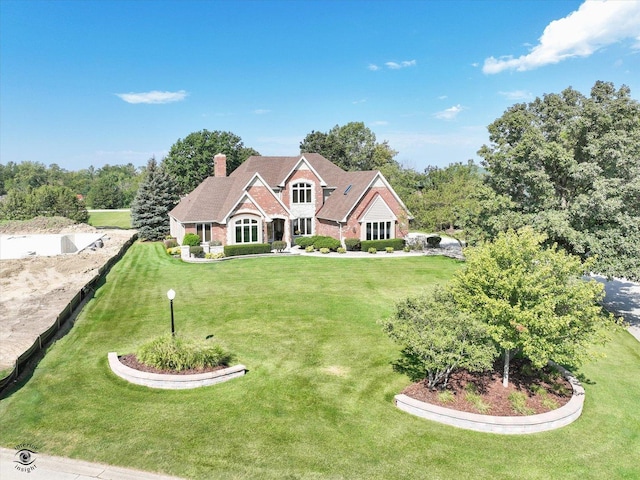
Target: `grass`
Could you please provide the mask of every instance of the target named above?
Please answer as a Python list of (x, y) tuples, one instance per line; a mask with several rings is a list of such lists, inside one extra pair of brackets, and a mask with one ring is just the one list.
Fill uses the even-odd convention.
[(131, 229), (131, 217), (130, 210), (117, 210), (103, 211), (89, 210), (89, 218), (88, 223), (95, 227), (102, 227), (127, 229)]
[[(500, 478), (639, 478), (640, 466), (631, 452), (640, 451), (640, 386), (640, 344), (625, 332), (618, 334), (607, 349), (608, 357), (578, 371), (587, 379), (585, 411), (578, 421), (560, 430), (527, 436), (500, 436), (462, 430), (417, 418), (396, 409), (392, 398), (410, 381), (390, 368), (399, 351), (375, 322), (391, 313), (395, 300), (445, 281), (458, 266), (456, 261), (438, 257), (353, 259), (314, 257), (285, 257), (235, 260), (211, 264), (186, 264), (165, 255), (160, 244), (135, 244), (115, 267), (79, 317), (72, 331), (52, 347), (27, 384), (0, 402), (0, 444), (9, 448), (23, 442), (35, 445), (41, 452), (166, 473), (187, 478), (343, 479)], [(202, 338), (211, 335), (223, 341), (249, 369), (248, 375), (219, 385), (186, 391), (161, 391), (128, 384), (108, 371), (107, 352), (129, 353), (145, 341), (171, 328), (167, 291), (171, 287), (178, 293), (174, 301), (176, 331)]]

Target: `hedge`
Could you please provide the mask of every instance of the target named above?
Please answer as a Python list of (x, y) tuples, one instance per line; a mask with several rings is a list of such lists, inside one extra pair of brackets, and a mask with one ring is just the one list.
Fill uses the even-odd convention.
[(313, 246), (316, 250), (319, 250), (325, 248), (332, 250), (337, 250), (337, 248), (341, 247), (340, 241), (334, 238), (326, 236), (319, 236), (314, 239)]
[(200, 237), (196, 234), (192, 233), (189, 233), (184, 236), (183, 240), (182, 245), (197, 246), (199, 246), (201, 242)]
[(256, 243), (252, 244), (228, 245), (224, 246), (224, 253), (226, 257), (235, 256), (257, 254), (271, 253), (271, 244), (262, 244)]
[(346, 249), (350, 251), (356, 251), (360, 250), (360, 244), (361, 240), (358, 238), (347, 238), (343, 241), (345, 242)]
[(402, 250), (405, 244), (405, 240), (401, 238), (393, 238), (395, 239), (377, 240), (365, 240), (361, 241), (361, 251), (367, 252), (370, 248), (374, 248), (378, 250), (385, 250), (387, 247), (391, 247), (395, 250)]

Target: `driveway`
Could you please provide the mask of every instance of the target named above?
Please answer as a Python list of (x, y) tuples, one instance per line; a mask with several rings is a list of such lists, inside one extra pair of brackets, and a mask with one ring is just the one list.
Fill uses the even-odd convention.
[(632, 335), (640, 341), (640, 284), (623, 279), (615, 278), (608, 282), (605, 277), (598, 275), (592, 275), (593, 278), (604, 285), (605, 291), (605, 295), (604, 304), (607, 309), (615, 314), (623, 317), (629, 325), (629, 330)]

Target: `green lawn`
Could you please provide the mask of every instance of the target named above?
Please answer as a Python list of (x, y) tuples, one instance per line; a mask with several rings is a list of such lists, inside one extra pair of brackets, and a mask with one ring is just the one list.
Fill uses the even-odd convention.
[[(72, 332), (54, 345), (25, 386), (0, 402), (0, 444), (9, 448), (21, 443), (33, 444), (42, 452), (167, 473), (188, 478), (332, 479), (517, 478), (640, 478), (640, 420), (640, 344), (625, 332), (618, 334), (607, 349), (608, 358), (585, 366), (579, 373), (587, 378), (585, 412), (577, 422), (560, 430), (527, 436), (500, 436), (466, 431), (416, 418), (395, 408), (392, 399), (409, 381), (391, 370), (390, 363), (397, 355), (397, 348), (382, 332), (376, 322), (390, 313), (396, 299), (445, 281), (459, 265), (453, 260), (434, 257), (353, 259), (316, 257), (282, 257), (232, 260), (213, 264), (186, 264), (165, 255), (160, 244), (136, 243), (111, 271), (106, 282), (80, 316)], [(249, 369), (248, 375), (219, 385), (186, 391), (162, 391), (131, 385), (111, 374), (107, 364), (107, 352), (128, 353), (138, 344), (171, 328), (166, 290), (175, 289), (176, 331), (203, 337), (212, 334), (226, 343)]]
[(114, 228), (131, 229), (131, 217), (130, 210), (121, 210), (103, 211), (89, 210), (89, 224), (95, 227), (105, 227)]

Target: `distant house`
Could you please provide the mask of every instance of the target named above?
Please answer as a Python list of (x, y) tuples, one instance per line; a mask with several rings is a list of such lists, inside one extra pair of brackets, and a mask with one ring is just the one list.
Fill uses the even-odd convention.
[(169, 213), (171, 233), (181, 243), (186, 233), (197, 233), (203, 242), (217, 241), (224, 245), (251, 243), (269, 243), (280, 239), (291, 245), (297, 236), (323, 235), (338, 238), (342, 243), (345, 238), (373, 240), (403, 237), (407, 234), (409, 213), (402, 201), (379, 171), (346, 172), (319, 154), (307, 153), (297, 156), (279, 157), (251, 156), (230, 175), (226, 176), (226, 156), (220, 153), (214, 157), (214, 176), (207, 178), (189, 194)]

